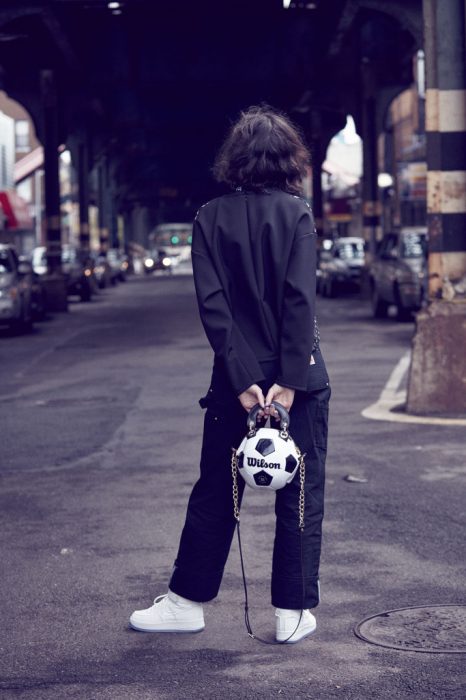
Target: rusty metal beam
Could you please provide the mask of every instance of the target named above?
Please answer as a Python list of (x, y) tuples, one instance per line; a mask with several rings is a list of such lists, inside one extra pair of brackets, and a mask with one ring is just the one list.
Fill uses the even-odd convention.
[(358, 14), (361, 10), (366, 9), (385, 14), (397, 20), (402, 28), (410, 32), (419, 48), (422, 47), (423, 41), (422, 12), (422, 0), (411, 0), (412, 5), (403, 0), (348, 0), (336, 29), (333, 41), (331, 42), (328, 54), (331, 57), (335, 57), (340, 53), (344, 39), (356, 20)]

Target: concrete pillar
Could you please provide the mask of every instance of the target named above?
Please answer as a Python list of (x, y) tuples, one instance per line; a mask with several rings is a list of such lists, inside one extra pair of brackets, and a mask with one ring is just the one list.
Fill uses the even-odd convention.
[(47, 274), (44, 280), (47, 304), (48, 308), (53, 311), (67, 311), (67, 294), (65, 280), (62, 273), (61, 256), (62, 252), (61, 245), (60, 185), (59, 180), (59, 159), (58, 148), (59, 144), (58, 129), (57, 94), (54, 74), (52, 70), (41, 70), (41, 87), (43, 114), (44, 181), (45, 197), (45, 230), (47, 257)]
[(427, 198), (429, 245), (428, 257), (430, 306), (418, 314), (408, 392), (408, 410), (415, 413), (466, 413), (466, 291), (463, 287), (466, 281), (466, 73), (465, 50), (465, 0), (423, 0), (425, 39), (426, 75)]

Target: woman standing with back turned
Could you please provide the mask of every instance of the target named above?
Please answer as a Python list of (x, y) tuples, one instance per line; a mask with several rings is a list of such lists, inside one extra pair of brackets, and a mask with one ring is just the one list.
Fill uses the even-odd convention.
[[(199, 479), (193, 488), (167, 595), (159, 596), (149, 609), (133, 612), (129, 622), (135, 630), (157, 632), (196, 632), (204, 629), (203, 603), (217, 597), (235, 526), (232, 501), (231, 448), (239, 445), (245, 433), (247, 412), (258, 402), (268, 415), (270, 402), (277, 401), (290, 411), (292, 436), (305, 456), (304, 601), (298, 520), (299, 478), (276, 493), (276, 528), (273, 555), (271, 601), (276, 610), (276, 640), (296, 642), (314, 632), (316, 620), (309, 610), (319, 604), (319, 568), (324, 492), (324, 475), (327, 435), (329, 380), (320, 350), (315, 311), (316, 238), (312, 212), (301, 195), (300, 184), (309, 163), (309, 154), (298, 132), (286, 116), (266, 106), (248, 108), (234, 124), (217, 157), (214, 172), (217, 179), (230, 185), (234, 190), (203, 205), (194, 220), (192, 254), (195, 285), (201, 318), (215, 357), (210, 388), (199, 404), (206, 409)], [(240, 479), (240, 499), (245, 486)]]

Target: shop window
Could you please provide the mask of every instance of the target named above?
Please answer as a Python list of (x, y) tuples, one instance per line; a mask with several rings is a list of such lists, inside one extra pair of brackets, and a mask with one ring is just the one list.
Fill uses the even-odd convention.
[(0, 144), (0, 188), (5, 190), (8, 186), (7, 165), (7, 161), (6, 148), (4, 144)]
[(28, 120), (17, 120), (15, 123), (15, 138), (16, 142), (15, 144), (17, 152), (28, 152), (30, 149), (30, 128)]

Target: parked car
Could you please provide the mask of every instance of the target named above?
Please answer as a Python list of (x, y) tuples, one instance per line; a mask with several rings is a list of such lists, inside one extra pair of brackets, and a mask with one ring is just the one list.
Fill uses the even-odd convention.
[(32, 298), (32, 271), (31, 266), (20, 261), (13, 246), (6, 244), (0, 244), (0, 323), (9, 326), (17, 331), (31, 330), (33, 319), (31, 302)]
[(323, 296), (333, 297), (342, 291), (360, 286), (362, 273), (364, 265), (364, 239), (357, 237), (344, 237), (334, 241), (330, 249), (323, 248), (319, 255), (319, 266), (317, 278), (318, 290)]
[(126, 257), (121, 253), (119, 249), (113, 248), (108, 250), (106, 256), (110, 269), (110, 280), (112, 284), (116, 284), (119, 281), (126, 281), (126, 272), (128, 268), (128, 262)]
[(128, 275), (131, 271), (130, 264), (130, 260), (129, 256), (125, 253), (120, 252), (120, 281), (126, 281)]
[(82, 301), (90, 301), (92, 294), (92, 285), (93, 265), (89, 253), (86, 253), (75, 247), (65, 244), (62, 248), (62, 268), (66, 279), (68, 295), (78, 295)]
[[(82, 301), (90, 301), (93, 289), (93, 264), (90, 255), (73, 246), (66, 244), (62, 246), (62, 270), (65, 278), (68, 295), (78, 295)], [(39, 275), (44, 275), (47, 271), (47, 267), (46, 250), (45, 246), (40, 246), (33, 249), (32, 260), (32, 265), (35, 273)]]
[(110, 283), (111, 277), (111, 270), (110, 265), (107, 259), (106, 255), (93, 253), (91, 257), (92, 261), (93, 269), (93, 274), (95, 283), (99, 289), (103, 289)]
[(390, 304), (396, 306), (399, 320), (405, 320), (410, 318), (413, 312), (420, 308), (424, 296), (426, 277), (426, 265), (427, 235), (424, 230), (406, 229), (398, 232), (390, 232), (383, 237), (376, 256), (369, 269), (369, 276), (373, 314), (377, 318), (386, 318)]
[(31, 282), (31, 311), (33, 321), (41, 321), (45, 319), (47, 306), (46, 303), (46, 295), (41, 276), (34, 271), (32, 264), (28, 257), (23, 255), (24, 256), (19, 256), (19, 262), (24, 273), (26, 275), (28, 269)]
[(178, 263), (178, 256), (170, 255), (164, 250), (160, 249), (154, 249), (144, 258), (144, 266), (146, 273), (150, 274), (156, 271), (162, 271), (171, 274)]

